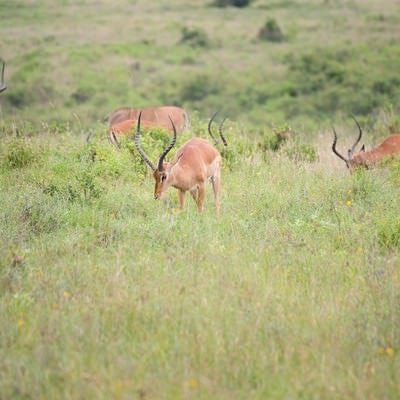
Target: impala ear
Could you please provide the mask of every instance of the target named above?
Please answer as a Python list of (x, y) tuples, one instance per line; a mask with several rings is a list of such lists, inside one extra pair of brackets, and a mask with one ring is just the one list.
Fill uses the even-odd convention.
[(348, 149), (348, 160), (351, 160), (353, 155), (353, 153), (351, 149)]
[(182, 152), (174, 162), (171, 161), (170, 164), (170, 173), (171, 171), (177, 164), (180, 159), (183, 155), (183, 154)]
[(360, 150), (360, 152), (365, 152), (365, 145), (363, 144)]

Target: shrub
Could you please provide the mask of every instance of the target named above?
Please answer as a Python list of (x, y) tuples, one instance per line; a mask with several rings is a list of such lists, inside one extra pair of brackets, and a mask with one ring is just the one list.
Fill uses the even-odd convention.
[(4, 149), (1, 155), (1, 164), (7, 168), (21, 168), (26, 166), (38, 159), (38, 155), (26, 141), (25, 139), (21, 138), (14, 138), (4, 146)]
[(186, 44), (192, 47), (200, 47), (207, 48), (211, 46), (211, 43), (205, 31), (201, 29), (197, 28), (193, 28), (183, 27), (181, 31), (182, 37), (181, 35), (180, 43)]
[(258, 34), (259, 39), (274, 42), (279, 42), (284, 41), (285, 37), (282, 31), (277, 22), (274, 18), (269, 18), (266, 22), (265, 24), (260, 30)]
[(259, 147), (264, 151), (268, 150), (277, 151), (283, 146), (292, 135), (293, 133), (288, 125), (284, 125), (284, 126), (276, 128), (272, 132), (272, 134), (264, 136), (263, 141), (259, 143)]
[(216, 95), (220, 93), (221, 89), (221, 82), (212, 76), (205, 74), (199, 74), (190, 79), (184, 83), (180, 91), (181, 102), (192, 101), (200, 101), (211, 95)]
[(251, 1), (252, 0), (214, 0), (213, 5), (219, 7), (223, 7), (232, 6), (240, 8), (242, 8), (250, 5)]

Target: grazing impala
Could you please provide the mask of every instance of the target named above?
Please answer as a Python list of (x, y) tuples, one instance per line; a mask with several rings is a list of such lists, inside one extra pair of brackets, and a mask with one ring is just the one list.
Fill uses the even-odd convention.
[(362, 136), (362, 129), (357, 121), (353, 116), (353, 118), (357, 125), (359, 130), (359, 136), (351, 149), (348, 149), (348, 156), (347, 158), (341, 155), (336, 149), (337, 135), (335, 130), (333, 127), (334, 139), (332, 149), (335, 155), (336, 155), (346, 163), (347, 168), (351, 169), (355, 167), (362, 167), (369, 168), (386, 156), (400, 154), (400, 133), (393, 134), (384, 139), (382, 143), (366, 152), (364, 144), (358, 153), (354, 154), (354, 151)]
[(142, 125), (146, 127), (160, 127), (172, 131), (169, 118), (173, 121), (177, 131), (179, 133), (186, 129), (188, 124), (188, 116), (185, 110), (182, 108), (174, 106), (161, 106), (157, 107), (149, 107), (141, 109), (136, 108), (124, 107), (118, 109), (112, 112), (108, 119), (109, 125), (109, 135), (111, 142), (115, 144), (116, 136), (128, 134), (133, 126), (137, 123), (139, 113), (142, 112)]
[(140, 135), (141, 113), (139, 113), (138, 122), (135, 138), (135, 144), (138, 151), (142, 158), (153, 171), (153, 175), (155, 182), (154, 198), (159, 199), (164, 192), (171, 186), (175, 187), (179, 192), (179, 198), (180, 208), (183, 210), (186, 192), (189, 191), (195, 201), (200, 212), (203, 211), (205, 195), (205, 185), (209, 178), (213, 187), (215, 206), (218, 214), (220, 207), (219, 193), (220, 189), (220, 177), (221, 157), (218, 151), (207, 141), (201, 138), (195, 137), (185, 142), (177, 151), (175, 156), (171, 162), (164, 162), (164, 159), (168, 153), (174, 146), (176, 142), (177, 131), (172, 118), (170, 120), (173, 131), (173, 137), (171, 142), (160, 155), (157, 166), (153, 164), (144, 152), (140, 144)]
[(2, 64), (1, 80), (0, 85), (0, 93), (4, 91), (7, 88), (4, 82), (4, 74), (5, 66), (5, 62), (4, 60), (0, 58), (0, 61)]

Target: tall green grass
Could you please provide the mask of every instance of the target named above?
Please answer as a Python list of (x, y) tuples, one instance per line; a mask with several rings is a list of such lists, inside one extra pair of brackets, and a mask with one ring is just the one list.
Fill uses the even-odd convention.
[[(398, 392), (399, 346), (398, 327), (400, 224), (398, 209), (399, 189), (397, 175), (392, 174), (396, 165), (349, 175), (344, 167), (329, 162), (288, 157), (288, 150), (301, 151), (296, 143), (288, 140), (276, 151), (260, 148), (256, 143), (243, 153), (240, 133), (228, 127), (227, 135), (232, 145), (222, 173), (222, 215), (216, 216), (209, 187), (204, 214), (199, 214), (190, 198), (183, 213), (178, 211), (177, 194), (172, 188), (161, 202), (152, 199), (153, 184), (129, 149), (129, 141), (117, 151), (99, 134), (87, 145), (84, 136), (69, 130), (54, 135), (52, 130), (32, 136), (3, 134), (1, 150), (0, 237), (0, 364), (0, 392), (2, 398), (285, 398), (396, 398)], [(204, 131), (206, 120), (195, 129)], [(313, 143), (320, 155), (324, 149)], [(163, 148), (161, 141), (151, 144)]]

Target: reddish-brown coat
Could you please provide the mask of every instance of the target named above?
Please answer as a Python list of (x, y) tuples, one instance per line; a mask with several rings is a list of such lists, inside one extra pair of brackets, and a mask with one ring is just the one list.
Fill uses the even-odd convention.
[(400, 133), (396, 133), (389, 136), (381, 143), (379, 145), (368, 151), (361, 151), (355, 154), (351, 160), (349, 160), (350, 167), (359, 167), (357, 166), (371, 167), (383, 158), (383, 157), (393, 155), (400, 154)]
[(139, 114), (141, 111), (141, 120), (142, 125), (148, 128), (151, 127), (160, 127), (172, 132), (172, 128), (170, 118), (171, 118), (176, 128), (178, 134), (188, 127), (188, 116), (186, 112), (183, 108), (175, 106), (160, 106), (158, 107), (151, 107), (139, 108), (123, 107), (113, 111), (108, 120), (109, 122), (109, 127), (108, 132), (111, 140), (114, 144), (114, 140), (113, 133), (115, 136), (128, 134), (131, 130), (131, 128), (137, 124)]

